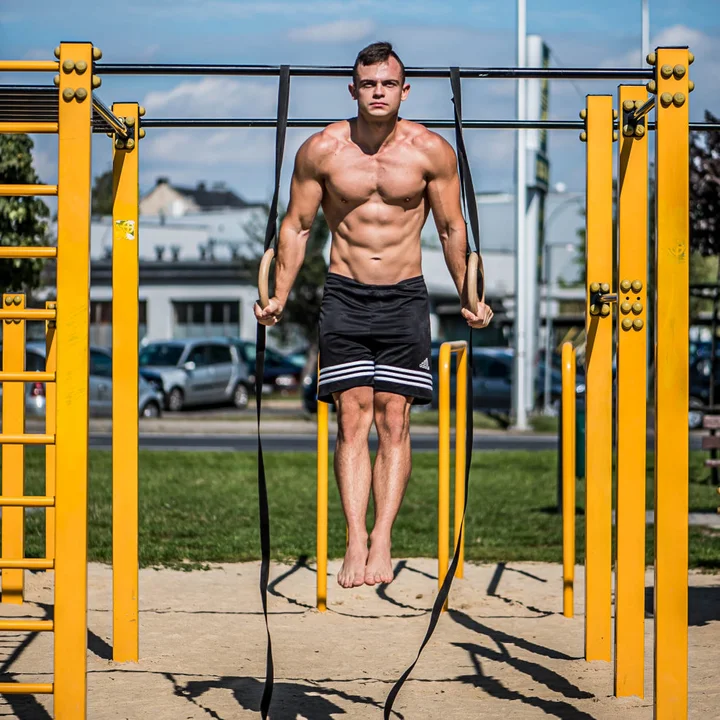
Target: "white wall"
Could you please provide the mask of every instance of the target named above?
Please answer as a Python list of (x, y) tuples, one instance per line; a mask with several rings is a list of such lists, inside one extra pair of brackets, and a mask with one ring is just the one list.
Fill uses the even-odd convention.
[[(194, 286), (179, 285), (175, 286), (141, 287), (139, 297), (147, 302), (147, 339), (169, 339), (173, 337), (173, 326), (174, 322), (173, 301), (219, 301), (238, 300), (240, 305), (240, 321), (239, 336), (244, 339), (252, 340), (255, 338), (256, 324), (252, 308), (257, 296), (255, 288), (247, 286), (229, 286), (219, 289), (214, 286)], [(91, 300), (107, 301), (112, 299), (111, 287), (91, 287)]]

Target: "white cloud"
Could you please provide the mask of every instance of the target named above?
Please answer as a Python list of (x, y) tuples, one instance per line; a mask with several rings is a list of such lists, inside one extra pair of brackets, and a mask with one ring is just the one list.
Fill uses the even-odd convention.
[(339, 43), (358, 41), (366, 37), (375, 30), (376, 24), (372, 19), (361, 19), (359, 20), (341, 20), (300, 28), (295, 28), (289, 31), (288, 36), (290, 40), (297, 42), (316, 42)]
[(57, 176), (57, 153), (53, 153), (37, 147), (37, 144), (32, 150), (33, 166), (38, 176), (40, 182), (46, 184), (55, 184)]
[(269, 130), (244, 129), (202, 130), (198, 129), (176, 130), (158, 130), (148, 131), (147, 138), (143, 141), (144, 159), (158, 164), (189, 165), (203, 168), (205, 173), (213, 164), (236, 164), (240, 166), (254, 166), (270, 162), (274, 152), (274, 142)]
[(183, 117), (222, 117), (232, 115), (250, 117), (263, 117), (276, 112), (277, 90), (270, 84), (266, 85), (252, 81), (242, 81), (224, 77), (209, 77), (199, 81), (184, 82), (166, 91), (154, 91), (147, 94), (142, 104), (146, 107), (149, 116), (173, 113)]

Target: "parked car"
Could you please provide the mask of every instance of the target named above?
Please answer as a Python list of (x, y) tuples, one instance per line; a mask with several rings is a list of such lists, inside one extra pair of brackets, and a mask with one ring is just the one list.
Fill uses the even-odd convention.
[(147, 343), (141, 348), (139, 356), (140, 374), (163, 395), (165, 408), (174, 412), (193, 405), (231, 404), (240, 409), (247, 407), (251, 383), (245, 363), (239, 356), (235, 345), (225, 338), (158, 341)]
[[(107, 350), (91, 345), (89, 361), (89, 414), (95, 417), (108, 417), (112, 415), (112, 356)], [(139, 381), (139, 416), (145, 418), (160, 417), (162, 410), (162, 395), (140, 376)], [(44, 417), (46, 408), (46, 397), (45, 382), (25, 383), (25, 411), (27, 416)], [(26, 370), (32, 372), (41, 372), (45, 371), (46, 351), (44, 342), (28, 342), (26, 346)], [(2, 403), (2, 384), (0, 384), (0, 406)], [(0, 346), (0, 359), (3, 353)]]
[[(263, 383), (263, 393), (270, 393), (274, 391), (293, 390), (297, 389), (300, 384), (303, 372), (303, 368), (274, 349), (266, 347)], [(256, 355), (256, 342), (243, 340), (233, 340), (232, 342), (240, 357), (246, 364), (250, 381), (254, 390)]]
[[(513, 400), (512, 387), (514, 352), (512, 348), (494, 348), (474, 347), (473, 352), (473, 401), (474, 409), (499, 418), (506, 418), (510, 415)], [(305, 377), (303, 381), (303, 406), (308, 413), (317, 412), (317, 370)], [(439, 382), (438, 365), (440, 342), (434, 342), (432, 349), (431, 369), (433, 376), (433, 396), (430, 407), (434, 409), (438, 407)], [(562, 378), (560, 372), (553, 369), (551, 373), (551, 401), (559, 407), (562, 390)], [(535, 393), (538, 403), (542, 402), (544, 391), (544, 363), (539, 363), (535, 389)], [(584, 397), (585, 386), (583, 372), (579, 367), (576, 379), (576, 395)], [(455, 406), (455, 361), (451, 364), (450, 383), (451, 407)]]

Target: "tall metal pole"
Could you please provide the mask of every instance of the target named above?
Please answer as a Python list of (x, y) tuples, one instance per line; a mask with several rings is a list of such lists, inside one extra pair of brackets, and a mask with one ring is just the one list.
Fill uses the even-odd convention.
[(545, 362), (544, 385), (544, 413), (549, 414), (551, 407), (551, 389), (552, 355), (553, 313), (552, 304), (554, 301), (553, 294), (551, 290), (552, 278), (550, 263), (551, 261), (551, 251), (552, 245), (546, 243), (544, 247), (544, 261), (543, 261), (545, 292)]
[[(528, 290), (526, 284), (528, 256), (526, 244), (526, 200), (527, 184), (526, 129), (518, 129), (516, 155), (516, 287), (515, 310), (515, 373), (514, 394), (515, 428), (519, 430), (528, 430), (527, 411), (525, 400), (527, 380), (525, 361), (527, 350), (527, 296)], [(517, 0), (517, 65), (520, 69), (526, 66), (526, 0)], [(517, 114), (519, 120), (526, 120), (526, 79), (519, 79), (517, 89)]]
[(642, 6), (641, 13), (642, 17), (641, 46), (641, 58), (640, 62), (641, 66), (645, 67), (646, 58), (650, 50), (649, 7), (649, 0), (642, 0)]

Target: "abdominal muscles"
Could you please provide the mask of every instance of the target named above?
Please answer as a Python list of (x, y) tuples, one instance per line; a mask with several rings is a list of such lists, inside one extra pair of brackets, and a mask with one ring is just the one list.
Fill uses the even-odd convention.
[(330, 263), (330, 272), (344, 275), (367, 284), (393, 284), (407, 278), (422, 274), (420, 234), (427, 217), (426, 201), (424, 197), (409, 198), (389, 203), (379, 195), (375, 195), (353, 208), (342, 202), (339, 206), (333, 203), (325, 211), (332, 235)]

